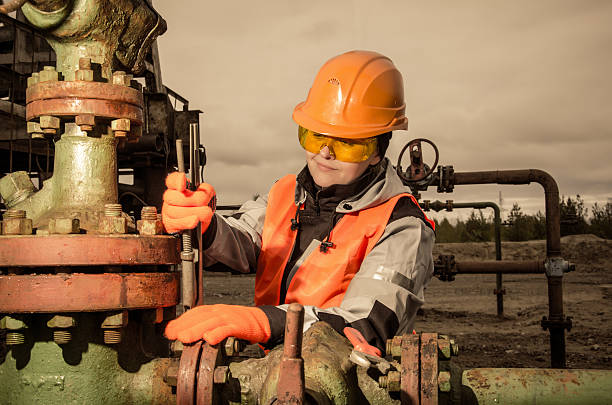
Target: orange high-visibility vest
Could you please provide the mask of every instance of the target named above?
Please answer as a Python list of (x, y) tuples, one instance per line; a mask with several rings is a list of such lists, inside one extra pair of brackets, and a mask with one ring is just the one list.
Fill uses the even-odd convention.
[[(318, 247), (308, 256), (297, 270), (290, 283), (284, 303), (298, 302), (304, 305), (311, 305), (323, 308), (339, 306), (350, 282), (359, 269), (363, 260), (376, 244), (383, 233), (397, 201), (407, 195), (418, 205), (415, 198), (406, 192), (392, 198), (380, 205), (353, 213), (348, 213), (343, 216), (333, 229), (330, 236), (333, 246), (323, 253)], [(279, 305), (283, 272), (290, 258), (298, 230), (291, 230), (291, 221), (294, 217), (298, 208), (295, 203), (296, 175), (288, 175), (277, 181), (270, 191), (262, 235), (262, 245), (257, 268), (255, 290), (255, 305)]]

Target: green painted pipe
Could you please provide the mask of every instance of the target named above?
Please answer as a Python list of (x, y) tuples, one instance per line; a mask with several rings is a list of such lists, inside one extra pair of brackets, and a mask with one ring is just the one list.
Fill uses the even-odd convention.
[(462, 375), (462, 404), (495, 405), (555, 405), (568, 404), (595, 405), (610, 404), (612, 400), (612, 370), (558, 369), (546, 369), (526, 368), (522, 369), (502, 368), (477, 368), (464, 371)]

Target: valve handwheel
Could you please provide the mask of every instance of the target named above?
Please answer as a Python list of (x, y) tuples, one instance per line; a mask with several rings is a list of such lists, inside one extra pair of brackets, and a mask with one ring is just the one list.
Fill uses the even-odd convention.
[[(398, 160), (396, 171), (400, 178), (406, 183), (416, 182), (424, 179), (430, 176), (434, 171), (437, 166), (439, 158), (439, 152), (437, 146), (430, 140), (423, 138), (418, 138), (412, 140), (406, 144), (400, 153)], [(433, 148), (435, 153), (435, 159), (433, 164), (431, 167), (423, 162), (421, 142), (429, 143)], [(411, 163), (405, 173), (402, 168), (401, 163), (404, 153), (408, 148), (410, 151), (410, 159)]]

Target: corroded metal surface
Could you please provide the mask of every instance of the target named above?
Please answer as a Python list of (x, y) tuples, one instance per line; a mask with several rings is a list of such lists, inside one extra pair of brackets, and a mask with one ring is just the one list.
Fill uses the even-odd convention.
[(202, 350), (203, 341), (199, 341), (195, 343), (196, 344), (184, 346), (179, 365), (179, 369), (177, 379), (177, 405), (194, 405), (196, 399), (197, 375), (198, 367)]
[(130, 104), (142, 108), (143, 104), (143, 97), (141, 92), (131, 87), (103, 82), (73, 81), (59, 81), (55, 82), (39, 82), (27, 88), (26, 93), (26, 103), (36, 101), (54, 99), (89, 99), (108, 100)]
[(40, 116), (80, 116), (87, 115), (109, 119), (127, 118), (138, 126), (143, 124), (143, 98), (141, 92), (130, 87), (102, 82), (78, 81), (68, 82), (58, 81), (35, 83), (26, 90), (26, 119), (31, 120)]
[(53, 266), (134, 265), (163, 265), (176, 264), (180, 262), (177, 243), (177, 238), (167, 235), (144, 236), (132, 235), (88, 235), (10, 236), (0, 236), (0, 263), (4, 266), (16, 267)]
[(609, 403), (612, 396), (612, 370), (588, 370), (572, 369), (568, 370), (550, 369), (509, 369), (478, 368), (464, 371), (462, 375), (462, 384), (466, 390), (465, 398), (470, 397), (471, 403), (486, 404), (581, 404), (592, 405)]
[(438, 383), (437, 379), (438, 375), (438, 337), (436, 333), (421, 333), (421, 350), (420, 357), (421, 377), (420, 388), (421, 394), (420, 403), (422, 405), (438, 405)]
[(9, 313), (49, 313), (153, 308), (168, 307), (178, 304), (179, 279), (177, 273), (138, 273), (66, 274), (54, 275), (10, 275), (0, 276), (0, 312)]
[(49, 35), (47, 39), (57, 54), (58, 68), (68, 80), (74, 80), (75, 72), (79, 68), (78, 62), (81, 57), (89, 57), (95, 63), (100, 65), (102, 77), (111, 78), (111, 71), (120, 68), (137, 72), (142, 70), (146, 55), (153, 41), (166, 30), (166, 23), (145, 0), (72, 0), (50, 10), (47, 6), (55, 0), (42, 0), (26, 3), (22, 9), (26, 17), (34, 26), (47, 31)]
[[(116, 203), (118, 196), (116, 166), (117, 168), (116, 141), (113, 136), (89, 137), (78, 134), (78, 126), (66, 124), (66, 132), (59, 141), (55, 142), (55, 153), (53, 177), (44, 181), (43, 186), (39, 191), (17, 202), (10, 203), (9, 208), (21, 209), (27, 211), (27, 217), (32, 219), (34, 228), (45, 227), (50, 219), (59, 217), (76, 218), (80, 219), (80, 227), (88, 231), (97, 230), (101, 213), (106, 203)], [(10, 194), (10, 187), (4, 187), (0, 192)]]
[(304, 403), (304, 392), (305, 388), (304, 377), (304, 361), (301, 357), (304, 314), (304, 309), (302, 305), (297, 303), (291, 303), (287, 309), (284, 346), (283, 355), (281, 359), (279, 373), (279, 378), (277, 386), (277, 405), (300, 405)]
[(211, 345), (207, 343), (203, 343), (201, 356), (198, 368), (196, 402), (197, 405), (207, 405), (220, 404), (220, 396), (218, 391), (215, 386), (214, 376), (216, 367), (225, 364), (226, 359), (222, 348), (224, 344), (222, 341), (219, 345)]
[(415, 334), (402, 336), (401, 341), (401, 362), (402, 366), (401, 375), (401, 398), (402, 404), (409, 405), (418, 405), (420, 401), (419, 385), (420, 381), (420, 365), (419, 361), (420, 343), (420, 336)]

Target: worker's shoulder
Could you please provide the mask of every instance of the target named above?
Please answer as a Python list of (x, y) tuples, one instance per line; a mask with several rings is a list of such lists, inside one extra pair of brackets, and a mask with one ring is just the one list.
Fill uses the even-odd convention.
[(425, 215), (420, 207), (413, 200), (410, 196), (402, 196), (397, 202), (395, 206), (389, 219), (388, 224), (407, 217), (412, 217), (420, 219), (425, 225), (433, 231), (434, 230), (433, 226), (431, 222)]

